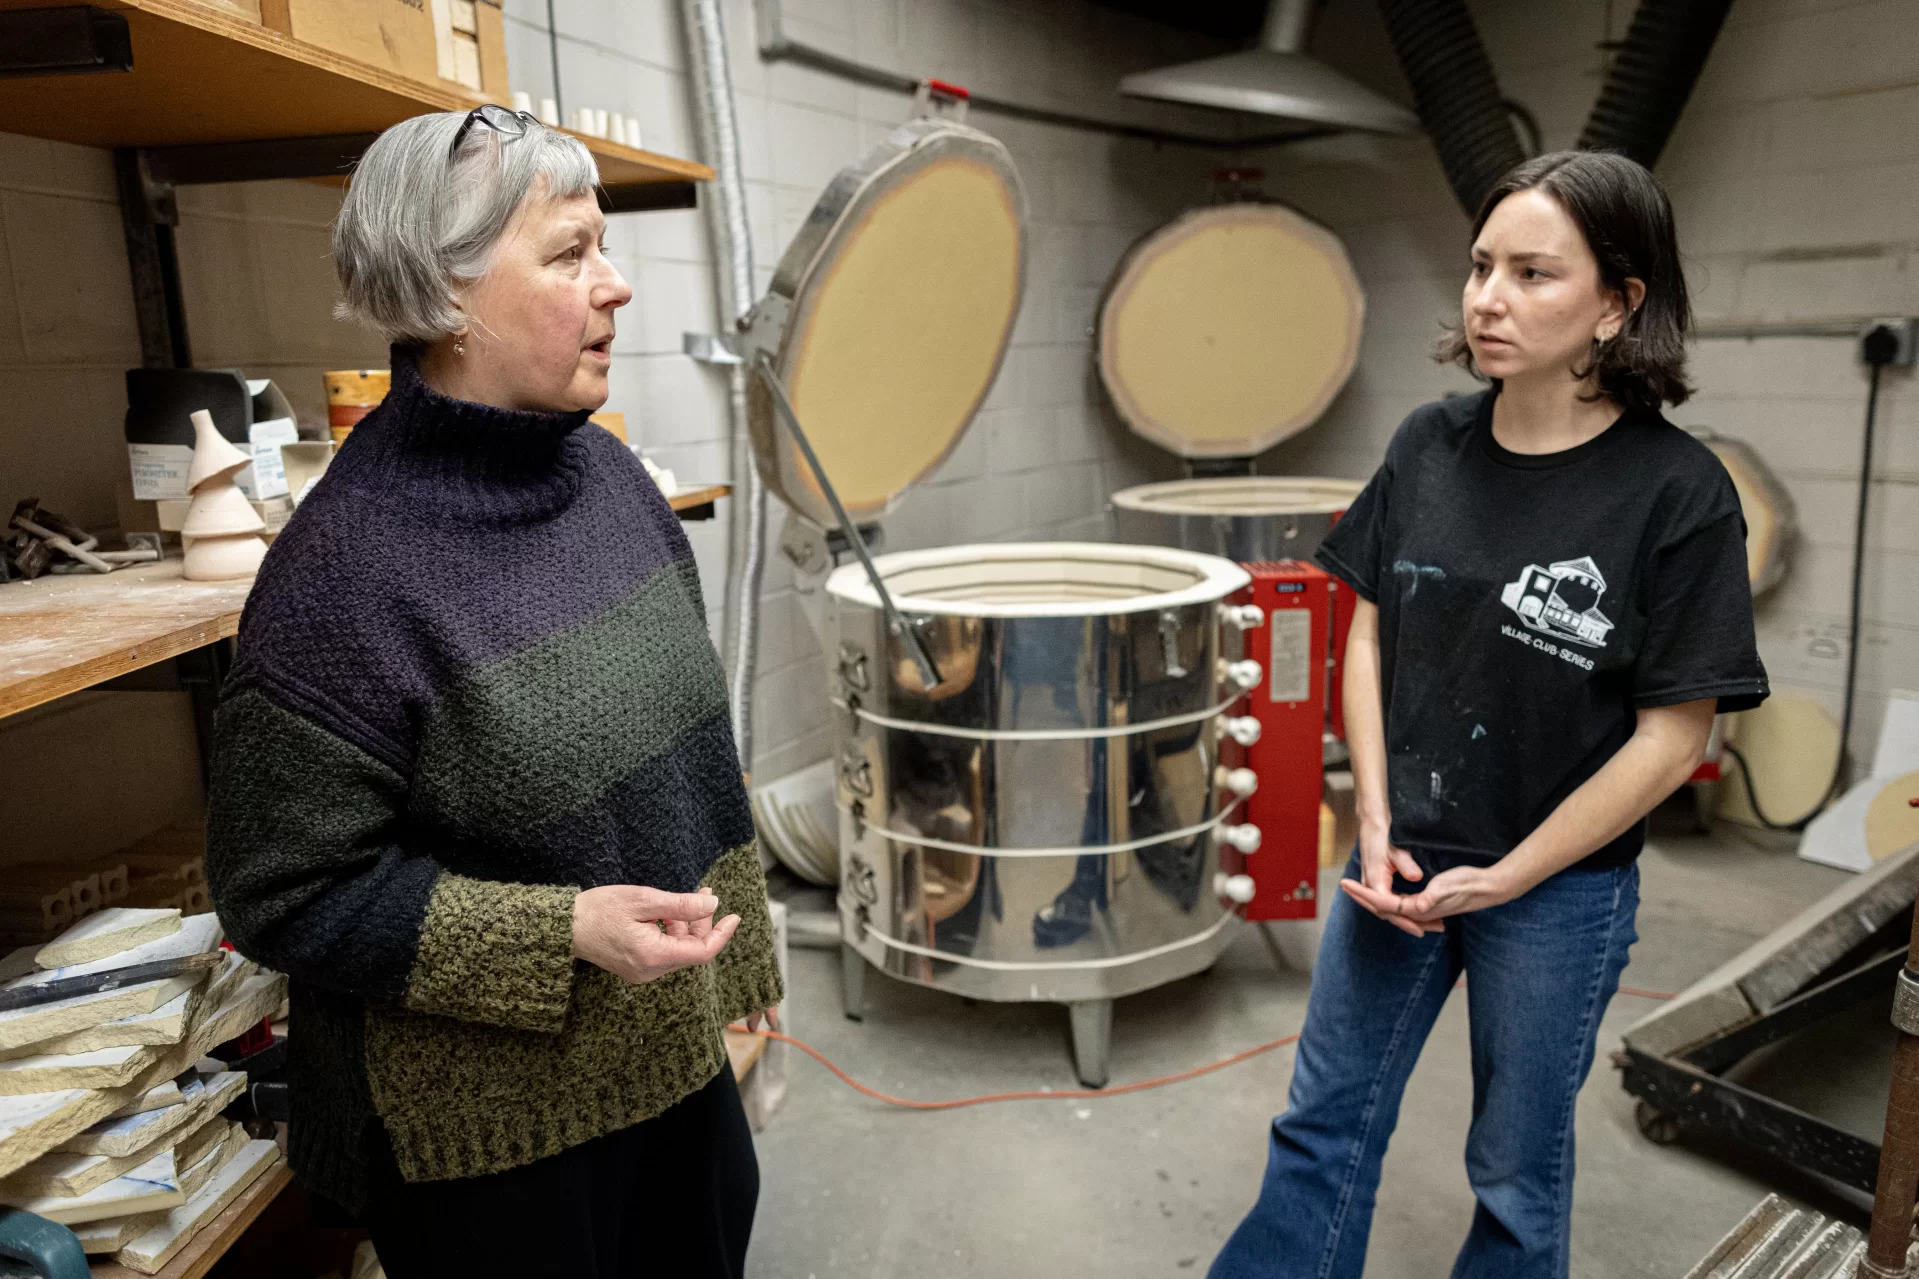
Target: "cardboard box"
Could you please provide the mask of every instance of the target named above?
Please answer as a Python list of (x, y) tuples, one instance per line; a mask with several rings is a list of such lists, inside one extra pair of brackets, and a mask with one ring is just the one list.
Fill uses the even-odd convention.
[(261, 0), (261, 23), (290, 37), (410, 79), (431, 83), (439, 78), (434, 16), (428, 0)]
[(125, 424), (133, 498), (147, 502), (187, 497), (186, 479), (195, 442), (190, 412), (204, 408), (211, 414), (219, 432), (253, 458), (253, 463), (235, 475), (235, 482), (250, 499), (267, 500), (288, 494), (280, 447), (298, 440), (293, 408), (271, 379), (246, 379), (240, 370), (138, 369), (126, 372), (128, 408)]
[(283, 446), (282, 451), (283, 463), (287, 478), (290, 497), (296, 507), (303, 500), (309, 488), (318, 481), (330, 463), (337, 447), (330, 441), (304, 442)]
[(483, 92), (502, 101), (509, 100), (508, 72), (503, 10), (502, 5), (494, 0), (477, 0), (477, 21), (481, 79)]
[(495, 0), (429, 0), (435, 33), (438, 76), (472, 92), (504, 102), (509, 98), (503, 11)]

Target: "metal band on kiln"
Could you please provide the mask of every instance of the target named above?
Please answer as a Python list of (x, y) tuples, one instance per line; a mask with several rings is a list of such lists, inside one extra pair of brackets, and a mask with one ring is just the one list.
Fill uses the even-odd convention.
[[(1009, 848), (963, 844), (931, 837), (896, 832), (864, 817), (858, 819), (867, 830), (893, 841), (972, 855), (999, 857), (1054, 857), (1116, 854), (1180, 840), (1212, 830), (1222, 824), (1244, 801), (1244, 797), (1235, 797), (1212, 818), (1204, 822), (1151, 836), (1121, 843), (1096, 845), (1083, 844), (1050, 848)], [(840, 805), (841, 812), (850, 811), (848, 805)]]
[(891, 949), (948, 963), (986, 970), (1020, 972), (1040, 971), (1095, 970), (1124, 967), (1199, 945), (1240, 919), (1236, 913), (1228, 911), (1207, 928), (1186, 938), (1130, 954), (1091, 960), (1063, 961), (1001, 961), (983, 960), (942, 951), (898, 940), (880, 932), (869, 923), (864, 927), (864, 935), (872, 937)]
[(860, 719), (884, 728), (977, 740), (1066, 740), (1121, 737), (1199, 722), (1223, 714), (1246, 696), (1245, 692), (1236, 692), (1229, 698), (1206, 709), (1139, 723), (1106, 728), (1039, 730), (998, 730), (969, 728), (951, 725), (937, 725), (898, 719), (877, 714), (862, 707), (850, 709), (843, 698), (830, 699), (832, 705), (841, 710), (850, 710)]

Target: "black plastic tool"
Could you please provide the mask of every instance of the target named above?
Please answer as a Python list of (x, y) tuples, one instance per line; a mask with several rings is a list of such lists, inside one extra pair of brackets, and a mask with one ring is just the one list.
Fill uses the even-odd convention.
[(224, 952), (216, 950), (208, 952), (59, 979), (43, 983), (0, 990), (0, 1012), (4, 1012), (117, 989), (132, 985), (210, 970), (222, 962)]

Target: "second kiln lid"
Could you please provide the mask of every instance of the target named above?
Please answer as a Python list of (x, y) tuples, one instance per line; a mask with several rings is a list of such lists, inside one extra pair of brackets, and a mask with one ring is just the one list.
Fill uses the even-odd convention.
[(1122, 259), (1098, 314), (1099, 371), (1119, 413), (1134, 432), (1186, 458), (1255, 455), (1316, 421), (1349, 376), (1356, 360), (1364, 308), (1364, 296), (1341, 242), (1331, 231), (1282, 204), (1248, 202), (1188, 211), (1136, 244)]

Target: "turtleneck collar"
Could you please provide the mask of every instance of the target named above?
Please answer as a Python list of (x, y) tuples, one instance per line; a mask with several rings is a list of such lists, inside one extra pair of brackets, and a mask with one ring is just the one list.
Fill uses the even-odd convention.
[(512, 410), (451, 398), (430, 388), (421, 376), (417, 348), (396, 345), (391, 348), (391, 390), (380, 406), (357, 424), (335, 463), (355, 489), (373, 496), (398, 498), (426, 517), (519, 522), (544, 519), (571, 503), (585, 477), (585, 458), (577, 432), (590, 416), (587, 410), (553, 413)]

